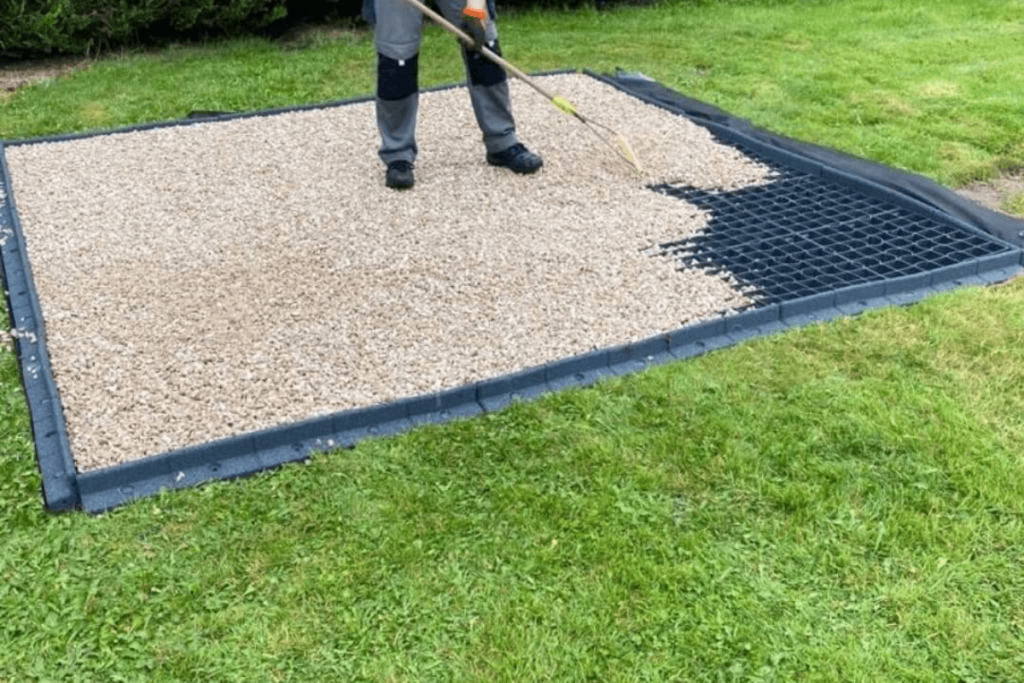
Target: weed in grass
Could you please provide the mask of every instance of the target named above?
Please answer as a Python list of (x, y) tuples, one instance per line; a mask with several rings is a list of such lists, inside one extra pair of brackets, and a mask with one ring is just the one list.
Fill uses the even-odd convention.
[(1005, 200), (1002, 208), (1007, 212), (1020, 217), (1024, 217), (1024, 192), (1019, 192), (1012, 195)]

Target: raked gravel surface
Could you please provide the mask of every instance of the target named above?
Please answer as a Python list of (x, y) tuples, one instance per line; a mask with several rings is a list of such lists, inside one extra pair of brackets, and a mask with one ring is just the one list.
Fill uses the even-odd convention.
[(748, 303), (721, 278), (676, 269), (674, 262), (643, 253), (657, 243), (680, 239), (704, 228), (708, 217), (692, 205), (648, 190), (644, 184), (665, 182), (726, 190), (767, 181), (770, 171), (686, 120), (641, 102), (585, 75), (563, 74), (541, 79), (583, 113), (619, 131), (631, 142), (648, 171), (641, 180), (584, 126), (517, 81), (511, 85), (520, 138), (546, 158), (542, 171), (526, 178), (488, 165), (464, 87), (421, 96), (415, 188), (401, 193), (384, 188), (372, 102), (7, 148), (15, 195), (48, 331), (48, 346), (78, 469), (88, 471), (231, 435), (464, 384), (668, 331)]

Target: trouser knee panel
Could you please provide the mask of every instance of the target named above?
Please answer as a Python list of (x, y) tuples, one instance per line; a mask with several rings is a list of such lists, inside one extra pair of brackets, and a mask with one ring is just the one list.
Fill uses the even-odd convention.
[(377, 96), (383, 100), (400, 100), (418, 91), (418, 54), (406, 60), (396, 60), (378, 53), (378, 85)]
[[(486, 57), (479, 51), (467, 49), (464, 45), (463, 54), (469, 76), (470, 84), (476, 86), (491, 86), (499, 84), (507, 80), (507, 76), (503, 69)], [(497, 39), (488, 44), (488, 49), (501, 57), (500, 45)]]

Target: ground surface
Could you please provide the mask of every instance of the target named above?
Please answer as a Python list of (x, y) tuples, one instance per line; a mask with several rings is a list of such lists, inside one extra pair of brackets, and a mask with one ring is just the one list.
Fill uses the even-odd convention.
[(0, 93), (12, 93), (25, 86), (56, 78), (88, 66), (90, 60), (80, 57), (59, 57), (50, 59), (34, 60), (3, 64), (0, 70)]
[(990, 181), (980, 181), (972, 183), (958, 190), (961, 195), (975, 202), (996, 210), (1019, 217), (1024, 216), (1024, 206), (1021, 199), (1024, 195), (1024, 171), (1016, 171)]
[[(45, 514), (17, 363), (0, 352), (0, 643), (0, 681), (394, 681), (756, 681), (1019, 681), (1024, 649), (1024, 460), (1024, 280), (1004, 287), (968, 288), (902, 307), (803, 329), (462, 422), (433, 426), (251, 478), (169, 493), (100, 516)], [(534, 71), (575, 63), (609, 71), (623, 64), (786, 134), (927, 174), (954, 188), (1001, 168), (1024, 168), (1018, 113), (1024, 108), (1023, 0), (847, 0), (825, 3), (667, 1), (648, 11), (537, 12), (504, 24), (514, 62)], [(195, 108), (252, 108), (368, 93), (371, 45), (319, 49), (282, 56), (257, 44), (174, 54), (164, 63), (131, 59), (131, 69), (103, 67), (18, 95), (0, 115), (6, 138), (181, 116)], [(458, 79), (454, 49), (436, 33), (426, 44), (434, 84)], [(110, 113), (95, 123), (73, 113), (50, 120), (52, 108), (63, 103), (79, 111), (96, 102)], [(172, 103), (159, 101), (177, 77), (194, 85)], [(143, 81), (128, 104), (113, 96), (130, 76)], [(708, 68), (689, 75), (668, 59)], [(267, 87), (251, 95), (251, 77)]]

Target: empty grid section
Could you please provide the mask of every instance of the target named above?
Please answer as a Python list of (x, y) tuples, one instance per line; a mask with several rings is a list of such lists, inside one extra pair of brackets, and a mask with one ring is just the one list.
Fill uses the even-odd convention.
[(772, 181), (766, 184), (729, 191), (710, 192), (689, 186), (658, 185), (652, 190), (691, 202), (711, 215), (706, 229), (686, 239), (660, 245), (660, 254), (675, 259), (684, 270), (694, 268), (728, 277), (757, 304), (779, 303), (848, 286), (920, 273), (1004, 251), (1009, 247), (982, 234), (937, 221), (927, 215), (796, 170), (786, 168), (743, 150), (773, 169)]

